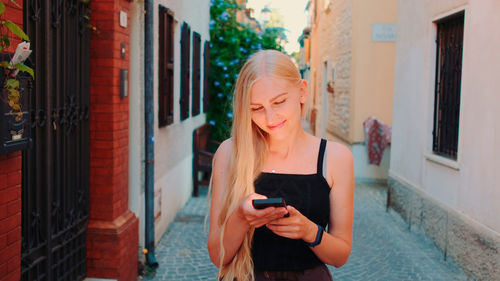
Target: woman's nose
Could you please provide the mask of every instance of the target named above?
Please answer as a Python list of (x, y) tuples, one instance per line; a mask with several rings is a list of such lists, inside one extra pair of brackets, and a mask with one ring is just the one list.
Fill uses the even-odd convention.
[(276, 117), (276, 112), (271, 108), (270, 108), (266, 110), (266, 121), (268, 125), (274, 125), (274, 121)]

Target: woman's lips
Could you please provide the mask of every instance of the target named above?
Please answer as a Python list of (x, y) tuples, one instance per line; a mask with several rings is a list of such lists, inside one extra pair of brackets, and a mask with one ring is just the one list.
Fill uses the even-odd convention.
[(283, 127), (284, 123), (285, 125), (286, 120), (285, 120), (280, 123), (276, 125), (272, 126), (269, 126), (268, 124), (268, 128), (272, 130), (278, 129), (282, 127)]

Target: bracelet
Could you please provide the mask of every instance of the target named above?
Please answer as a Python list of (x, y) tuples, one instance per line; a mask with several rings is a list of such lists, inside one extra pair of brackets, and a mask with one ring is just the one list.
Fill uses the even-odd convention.
[(314, 242), (310, 243), (305, 242), (307, 246), (312, 247), (314, 247), (320, 244), (323, 236), (324, 229), (321, 225), (317, 224), (318, 228), (318, 229), (315, 240)]

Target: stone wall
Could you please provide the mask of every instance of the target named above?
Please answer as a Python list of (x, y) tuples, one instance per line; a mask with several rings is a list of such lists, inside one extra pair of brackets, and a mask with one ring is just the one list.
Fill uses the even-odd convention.
[[(323, 10), (323, 5), (319, 5), (322, 11), (320, 23), (320, 56), (322, 61), (329, 60), (328, 67), (327, 77), (319, 77), (319, 93), (323, 89), (323, 85), (332, 79), (332, 69), (335, 69), (335, 90), (334, 95), (330, 94), (329, 105), (329, 114), (327, 127), (327, 131), (335, 134), (345, 139), (349, 137), (350, 123), (351, 91), (352, 49), (352, 0), (346, 0), (342, 1), (333, 1), (329, 12)], [(323, 72), (318, 72), (322, 76)]]
[(389, 176), (388, 206), (397, 211), (408, 224), (411, 231), (423, 231), (434, 240), (435, 244), (443, 253), (443, 261), (450, 258), (458, 263), (467, 274), (475, 280), (500, 280), (500, 236), (487, 228), (436, 201), (422, 192), (399, 179)]
[[(328, 109), (328, 114), (325, 126), (327, 131), (347, 140), (349, 133), (351, 99), (350, 95), (352, 59), (351, 60), (352, 30), (352, 0), (335, 1), (331, 2), (328, 9), (325, 9), (324, 0), (317, 0), (317, 7), (312, 6), (311, 15), (316, 9), (316, 19), (313, 23), (311, 34), (311, 97), (313, 104), (312, 108), (319, 110), (317, 123), (323, 122), (323, 110)], [(332, 79), (332, 69), (335, 68), (335, 93), (333, 94), (326, 92), (326, 83)], [(324, 65), (327, 61), (327, 70), (326, 77), (324, 77)], [(329, 104), (324, 107), (322, 103), (327, 100)], [(321, 132), (318, 125), (315, 132)]]

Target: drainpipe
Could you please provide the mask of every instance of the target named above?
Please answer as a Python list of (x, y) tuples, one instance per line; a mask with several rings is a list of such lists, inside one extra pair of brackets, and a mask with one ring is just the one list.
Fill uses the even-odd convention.
[(145, 75), (145, 96), (144, 100), (145, 112), (145, 248), (147, 249), (146, 260), (147, 265), (154, 268), (158, 267), (158, 263), (155, 257), (154, 238), (155, 231), (154, 222), (154, 95), (154, 39), (153, 35), (154, 29), (154, 9), (153, 0), (144, 0), (145, 20), (145, 43), (144, 47), (145, 61), (144, 73)]

